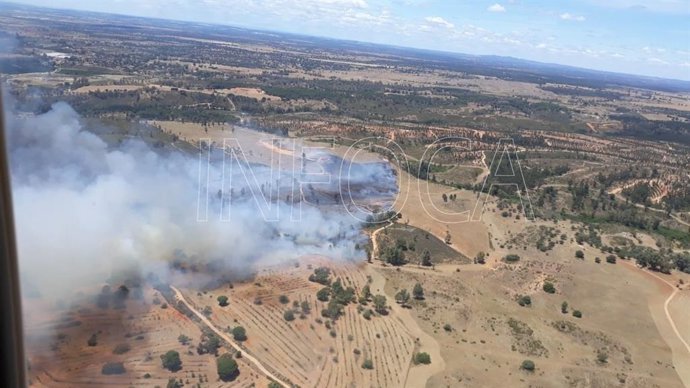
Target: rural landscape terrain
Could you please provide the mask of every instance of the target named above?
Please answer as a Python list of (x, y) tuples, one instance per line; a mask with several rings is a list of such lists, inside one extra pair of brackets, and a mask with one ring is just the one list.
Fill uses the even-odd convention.
[(0, 74), (8, 126), (18, 233), (29, 387), (618, 387), (690, 387), (690, 82), (595, 71), (501, 57), (454, 54), (204, 24), (0, 4)]

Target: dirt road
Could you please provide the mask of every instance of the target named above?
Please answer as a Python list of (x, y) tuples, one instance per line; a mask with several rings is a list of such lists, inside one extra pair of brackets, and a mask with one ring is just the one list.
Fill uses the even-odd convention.
[(251, 355), (247, 353), (246, 349), (241, 348), (234, 340), (225, 333), (220, 330), (203, 315), (198, 311), (186, 300), (181, 292), (177, 288), (170, 286), (175, 294), (175, 298), (183, 303), (188, 308), (211, 330), (237, 350), (242, 352), (242, 357), (253, 364), (263, 373), (269, 378), (286, 388), (291, 388), (291, 385), (284, 382), (267, 369), (261, 362)]

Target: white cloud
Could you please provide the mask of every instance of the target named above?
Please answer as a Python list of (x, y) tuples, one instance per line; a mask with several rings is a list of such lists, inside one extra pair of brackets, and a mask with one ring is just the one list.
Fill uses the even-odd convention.
[(493, 12), (505, 12), (506, 10), (507, 9), (503, 6), (497, 3), (496, 3), (487, 8), (488, 11)]
[(446, 20), (441, 17), (435, 16), (429, 16), (431, 17), (426, 17), (425, 20), (430, 23), (442, 26), (451, 29), (455, 27), (454, 24)]
[(582, 22), (586, 20), (586, 18), (584, 16), (580, 15), (575, 15), (567, 12), (561, 14), (560, 17), (563, 20), (575, 21)]
[(328, 5), (341, 6), (345, 7), (362, 8), (368, 8), (368, 3), (364, 0), (312, 0), (310, 1), (305, 1), (306, 3), (310, 3)]
[(668, 65), (668, 62), (665, 61), (661, 59), (653, 57), (647, 59), (648, 62), (657, 64)]

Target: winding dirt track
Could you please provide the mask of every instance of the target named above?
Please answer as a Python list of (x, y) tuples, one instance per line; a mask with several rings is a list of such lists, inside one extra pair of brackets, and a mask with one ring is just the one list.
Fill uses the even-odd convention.
[(186, 300), (181, 292), (177, 288), (170, 286), (175, 294), (175, 298), (183, 303), (209, 328), (220, 337), (222, 338), (238, 351), (241, 351), (244, 358), (255, 365), (265, 375), (285, 388), (291, 388), (291, 385), (284, 382), (267, 369), (260, 361), (247, 352), (247, 350), (242, 348), (231, 338), (225, 333), (220, 330), (214, 325), (202, 314), (198, 311)]

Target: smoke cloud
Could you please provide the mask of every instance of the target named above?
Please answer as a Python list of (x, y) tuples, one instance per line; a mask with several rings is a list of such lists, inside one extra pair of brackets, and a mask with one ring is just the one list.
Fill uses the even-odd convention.
[[(20, 117), (15, 113), (8, 112), (8, 137), (20, 265), (25, 292), (39, 291), (42, 296), (67, 297), (83, 288), (101, 284), (118, 268), (136, 268), (143, 275), (153, 274), (162, 279), (178, 276), (180, 267), (204, 275), (227, 273), (246, 276), (259, 265), (285, 262), (309, 254), (324, 255), (339, 261), (363, 259), (364, 252), (355, 247), (364, 240), (358, 219), (353, 217), (334, 201), (319, 206), (327, 198), (338, 199), (340, 194), (318, 189), (318, 183), (296, 193), (294, 184), (304, 171), (284, 170), (272, 175), (267, 166), (245, 165), (235, 160), (230, 169), (211, 163), (208, 174), (208, 186), (199, 187), (199, 174), (207, 167), (197, 159), (184, 153), (153, 150), (140, 140), (130, 140), (114, 148), (86, 128), (77, 113), (66, 103), (57, 103), (45, 114)], [(385, 185), (375, 193), (379, 196), (395, 193), (395, 179), (390, 169), (380, 164), (357, 164), (354, 175), (354, 193), (348, 193), (348, 197), (361, 198), (371, 194), (372, 187)], [(261, 216), (261, 202), (250, 196), (251, 192), (263, 195), (280, 217), (268, 223)], [(208, 220), (198, 221), (199, 193), (209, 191)], [(324, 157), (320, 154), (317, 158), (306, 157), (302, 163), (318, 163)], [(252, 168), (256, 181), (244, 179), (248, 167)], [(330, 156), (323, 170), (330, 174), (334, 160)], [(335, 181), (342, 188), (342, 181), (335, 176), (326, 187), (332, 188)], [(211, 161), (222, 160), (216, 151)], [(290, 215), (300, 214), (298, 222)]]

